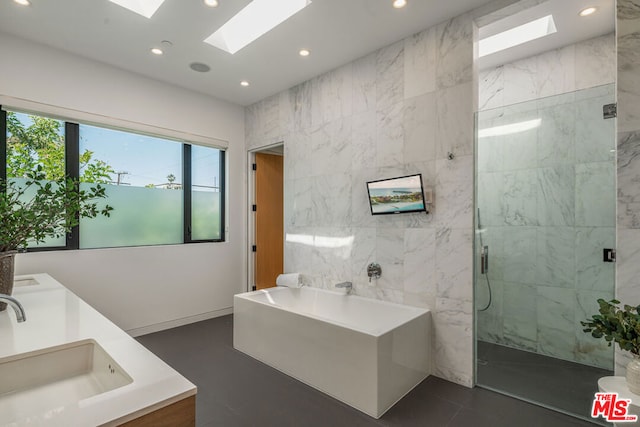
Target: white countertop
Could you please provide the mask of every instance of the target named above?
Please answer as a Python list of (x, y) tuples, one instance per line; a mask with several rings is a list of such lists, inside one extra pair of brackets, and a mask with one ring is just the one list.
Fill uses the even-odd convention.
[[(78, 401), (49, 408), (45, 402), (10, 402), (9, 407), (24, 408), (25, 403), (34, 408), (32, 413), (25, 415), (24, 410), (15, 412), (3, 410), (0, 414), (0, 425), (23, 426), (45, 425), (50, 426), (86, 426), (117, 425), (196, 394), (196, 387), (190, 382), (123, 331), (47, 274), (36, 274), (27, 276), (16, 276), (16, 282), (28, 283), (27, 278), (34, 278), (39, 284), (16, 286), (12, 295), (24, 306), (27, 322), (17, 323), (14, 311), (9, 307), (0, 314), (0, 362), (5, 358), (50, 347), (63, 345), (89, 339), (95, 340), (133, 379), (132, 383), (110, 391)], [(20, 398), (7, 395), (0, 399)]]
[(609, 393), (613, 392), (618, 393), (618, 396), (622, 399), (630, 399), (632, 405), (640, 406), (640, 396), (630, 391), (627, 385), (626, 381), (626, 377), (622, 376), (606, 376), (608, 377), (603, 377), (598, 380), (598, 385), (601, 392)]

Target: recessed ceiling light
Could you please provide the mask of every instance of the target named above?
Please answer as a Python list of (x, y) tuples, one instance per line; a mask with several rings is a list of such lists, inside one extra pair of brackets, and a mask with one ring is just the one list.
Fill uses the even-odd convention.
[(159, 48), (151, 48), (151, 53), (153, 53), (155, 55), (163, 55), (163, 50)]
[(233, 54), (280, 24), (310, 4), (312, 0), (253, 0), (244, 8), (204, 41), (213, 46)]
[(310, 51), (307, 49), (302, 49), (299, 51), (299, 55), (305, 57), (309, 56), (310, 55)]
[(240, 82), (241, 86), (246, 87), (248, 87), (250, 85), (248, 81), (242, 81)]
[(519, 26), (480, 40), (479, 45), (479, 57), (485, 56), (528, 42), (557, 32), (554, 20), (552, 14)]
[(202, 72), (202, 73), (210, 71), (210, 67), (206, 64), (199, 62), (194, 62), (189, 65), (191, 69), (197, 72)]
[(28, 0), (14, 0), (14, 2), (18, 4), (23, 6), (27, 6), (31, 5), (31, 2)]
[(217, 0), (204, 0), (204, 4), (207, 6), (212, 7), (216, 7), (220, 4), (219, 3)]
[(160, 7), (163, 4), (164, 0), (108, 0), (131, 11), (141, 15), (147, 18), (151, 18), (154, 14)]
[(584, 17), (592, 14), (598, 9), (595, 7), (589, 7), (584, 9), (578, 14), (582, 17)]
[(397, 9), (405, 7), (407, 4), (407, 0), (393, 0), (393, 4), (392, 2), (393, 7)]

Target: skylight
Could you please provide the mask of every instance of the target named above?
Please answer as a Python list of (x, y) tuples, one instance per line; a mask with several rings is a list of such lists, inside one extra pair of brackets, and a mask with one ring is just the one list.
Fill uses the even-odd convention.
[(158, 9), (163, 4), (164, 0), (109, 0), (111, 2), (130, 10), (147, 18), (151, 18)]
[(218, 48), (233, 54), (274, 28), (310, 4), (312, 0), (254, 0), (243, 9), (204, 41)]
[(557, 32), (554, 20), (552, 14), (544, 17), (483, 39), (479, 43), (479, 57), (485, 56), (516, 46)]

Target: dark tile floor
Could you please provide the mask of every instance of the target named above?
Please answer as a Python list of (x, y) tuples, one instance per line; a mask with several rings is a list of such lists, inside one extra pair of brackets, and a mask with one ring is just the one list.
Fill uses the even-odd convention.
[(598, 389), (597, 382), (599, 378), (613, 375), (612, 371), (588, 366), (543, 355), (514, 349), (478, 340), (477, 351), (479, 361), (477, 382), (482, 385), (514, 395), (587, 418), (589, 416), (594, 394)]
[(480, 388), (469, 389), (432, 376), (426, 379), (378, 420), (372, 418), (233, 349), (232, 342), (233, 319), (230, 315), (140, 337), (139, 341), (196, 385), (198, 389), (197, 400), (197, 425), (201, 427), (220, 426), (224, 427), (247, 426), (302, 426), (306, 427), (411, 426), (530, 427), (563, 427), (594, 426), (592, 424)]

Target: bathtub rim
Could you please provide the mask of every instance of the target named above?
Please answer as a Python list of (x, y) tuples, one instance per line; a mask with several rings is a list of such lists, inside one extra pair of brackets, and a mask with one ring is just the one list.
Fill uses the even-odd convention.
[[(374, 337), (379, 338), (406, 324), (423, 315), (430, 315), (431, 310), (426, 308), (418, 307), (365, 297), (357, 295), (349, 295), (331, 290), (327, 289), (308, 286), (304, 286), (300, 288), (291, 288), (278, 286), (236, 294), (235, 293), (234, 298), (239, 298), (272, 308), (297, 314), (298, 315), (310, 318), (339, 327), (348, 329)], [(294, 291), (306, 288), (315, 292), (321, 292), (365, 301), (371, 303), (382, 305), (388, 305), (410, 310), (414, 312), (413, 316), (401, 322), (394, 323), (390, 326), (386, 326), (375, 332), (358, 327), (351, 324), (336, 321), (330, 318), (316, 315), (303, 311), (291, 309), (261, 301), (250, 297), (270, 292), (287, 290)]]

